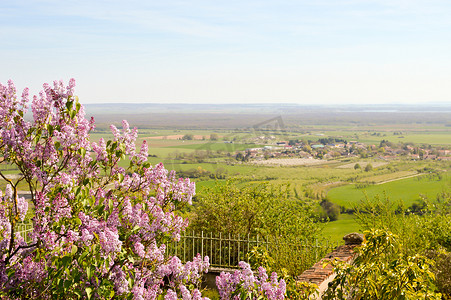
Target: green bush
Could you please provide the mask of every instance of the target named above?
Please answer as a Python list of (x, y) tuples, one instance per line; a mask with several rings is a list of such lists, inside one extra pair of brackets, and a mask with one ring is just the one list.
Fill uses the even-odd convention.
[(311, 266), (330, 249), (309, 248), (319, 237), (322, 226), (314, 216), (313, 205), (304, 202), (291, 195), (289, 186), (270, 186), (266, 183), (254, 184), (248, 184), (244, 186), (237, 186), (236, 182), (229, 181), (224, 184), (218, 184), (197, 198), (191, 213), (191, 221), (189, 230), (202, 231), (206, 233), (216, 233), (220, 232), (237, 236), (254, 236), (259, 235), (261, 240), (267, 242), (269, 252), (274, 261), (271, 268), (279, 273), (284, 272), (291, 275), (298, 275)]
[(356, 209), (357, 222), (366, 230), (374, 229), (378, 229), (392, 232), (397, 235), (397, 239), (402, 247), (399, 250), (402, 255), (412, 257), (416, 255), (428, 256), (431, 260), (432, 270), (435, 275), (435, 283), (438, 291), (442, 293), (445, 297), (451, 298), (451, 269), (445, 260), (451, 258), (451, 196), (447, 193), (443, 193), (441, 197), (436, 201), (432, 202), (424, 197), (422, 208), (419, 214), (412, 213), (412, 211), (403, 207), (402, 203), (391, 202), (387, 197), (364, 200)]
[(374, 230), (365, 232), (365, 239), (361, 247), (356, 248), (357, 256), (351, 264), (341, 261), (335, 261), (329, 262), (334, 266), (334, 270), (337, 275), (330, 285), (322, 299), (441, 299), (441, 294), (435, 292), (435, 277), (430, 268), (432, 261), (421, 255), (405, 256), (402, 250), (403, 246), (397, 235), (385, 230)]

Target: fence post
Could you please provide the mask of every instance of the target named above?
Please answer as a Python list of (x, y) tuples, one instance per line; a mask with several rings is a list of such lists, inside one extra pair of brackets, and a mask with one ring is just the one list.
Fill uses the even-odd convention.
[(237, 252), (237, 262), (241, 261), (240, 260), (240, 243), (241, 239), (240, 238), (240, 234), (238, 234), (237, 247), (238, 245), (237, 249), (238, 247)]
[(220, 231), (219, 236), (219, 264), (222, 265), (222, 234)]
[(193, 245), (193, 249), (192, 256), (189, 257), (194, 257), (195, 255), (195, 238), (194, 234), (195, 234), (193, 230), (192, 235)]
[(230, 246), (231, 236), (229, 232), (228, 247), (228, 266), (230, 266), (230, 264), (231, 258), (230, 260), (231, 254), (230, 256), (231, 252)]
[(249, 253), (250, 249), (249, 247), (250, 241), (250, 237), (248, 232), (247, 243), (247, 261), (249, 264)]
[(203, 248), (204, 240), (204, 235), (202, 230), (201, 235), (201, 257), (202, 257), (204, 256), (203, 252), (204, 246)]

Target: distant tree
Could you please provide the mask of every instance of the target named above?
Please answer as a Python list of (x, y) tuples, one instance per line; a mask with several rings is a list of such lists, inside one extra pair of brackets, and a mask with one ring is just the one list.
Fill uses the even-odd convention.
[(361, 167), (359, 163), (356, 163), (354, 166), (354, 168), (355, 170), (360, 169), (361, 169)]
[(192, 140), (194, 139), (194, 135), (192, 134), (185, 134), (182, 138), (182, 140)]
[(318, 139), (318, 142), (324, 145), (330, 144), (333, 143), (343, 143), (347, 142), (345, 140), (338, 138), (334, 138), (331, 137), (327, 138), (322, 138)]
[(218, 134), (214, 133), (213, 132), (210, 136), (210, 140), (213, 141), (217, 141), (219, 138)]
[(337, 205), (327, 200), (323, 200), (321, 203), (321, 206), (325, 214), (329, 220), (329, 221), (333, 221), (337, 220), (339, 215), (340, 215), (340, 207)]
[(379, 147), (392, 147), (393, 145), (393, 143), (392, 143), (387, 140), (383, 139), (383, 141), (382, 139), (379, 145)]
[(423, 159), (425, 154), (425, 151), (424, 150), (420, 150), (419, 153), (420, 160), (421, 159)]
[(312, 152), (312, 148), (308, 145), (306, 145), (303, 147), (303, 151), (310, 153)]
[(289, 140), (289, 145), (292, 146), (297, 145), (295, 144), (300, 143), (299, 139), (291, 139), (293, 140)]
[(240, 152), (238, 152), (235, 157), (236, 160), (239, 161), (243, 161), (244, 159), (244, 155)]
[(373, 168), (372, 164), (368, 163), (365, 168), (365, 170), (364, 168), (365, 172), (369, 172), (369, 171), (373, 170)]

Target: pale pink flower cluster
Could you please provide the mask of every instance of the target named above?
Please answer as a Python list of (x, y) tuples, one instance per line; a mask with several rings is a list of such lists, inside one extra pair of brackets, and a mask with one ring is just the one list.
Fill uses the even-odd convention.
[[(74, 94), (75, 81), (71, 79), (67, 87), (60, 81), (53, 82), (53, 86), (45, 84), (44, 89), (38, 96), (34, 96), (31, 104), (32, 118), (26, 118), (28, 98), (28, 89), (24, 90), (21, 99), (17, 99), (15, 87), (11, 81), (6, 86), (0, 85), (0, 153), (6, 161), (17, 166), (23, 175), (20, 179), (30, 183), (34, 211), (31, 241), (27, 244), (21, 236), (14, 232), (17, 217), (23, 221), (28, 209), (28, 202), (22, 197), (12, 201), (18, 192), (11, 186), (7, 187), (0, 204), (0, 292), (10, 291), (26, 298), (39, 291), (41, 298), (51, 298), (52, 288), (60, 278), (51, 278), (60, 268), (66, 278), (77, 272), (78, 292), (86, 298), (86, 287), (94, 291), (101, 288), (98, 283), (105, 279), (113, 282), (115, 295), (133, 295), (134, 299), (154, 299), (161, 295), (168, 299), (202, 299), (199, 290), (188, 288), (193, 285), (198, 286), (202, 273), (207, 271), (209, 261), (197, 255), (192, 262), (182, 264), (177, 257), (167, 258), (165, 243), (178, 238), (188, 224), (187, 219), (182, 218), (177, 210), (179, 205), (189, 204), (195, 192), (195, 184), (188, 179), (178, 179), (174, 172), (168, 172), (161, 163), (151, 167), (147, 162), (148, 145), (145, 141), (138, 152), (134, 149), (138, 130), (130, 128), (127, 122), (123, 121), (121, 131), (112, 125), (114, 140), (106, 142), (102, 139), (97, 143), (89, 143), (89, 133), (95, 127), (93, 119), (85, 120), (85, 113)], [(86, 259), (95, 261), (95, 269), (85, 269), (79, 265)], [(130, 159), (130, 166), (125, 169), (117, 163), (126, 156)], [(63, 266), (54, 262), (60, 262), (64, 260), (67, 265)], [(79, 256), (90, 250), (89, 256)], [(66, 268), (73, 268), (71, 272), (66, 272)], [(72, 260), (67, 264), (67, 257)]]
[[(282, 279), (278, 280), (275, 272), (272, 273), (268, 282), (268, 276), (265, 269), (263, 267), (259, 267), (257, 276), (255, 276), (248, 263), (241, 261), (239, 265), (241, 269), (236, 271), (232, 274), (223, 272), (216, 279), (216, 283), (222, 300), (232, 299), (235, 300), (242, 299), (243, 295), (247, 299), (260, 299), (264, 296), (264, 299), (275, 300), (285, 299), (286, 285), (285, 281)], [(252, 298), (248, 298), (248, 295), (252, 295)]]

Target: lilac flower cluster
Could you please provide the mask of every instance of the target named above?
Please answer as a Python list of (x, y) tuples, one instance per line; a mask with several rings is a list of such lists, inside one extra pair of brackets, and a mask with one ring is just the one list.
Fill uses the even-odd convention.
[[(189, 222), (178, 213), (180, 206), (190, 204), (195, 191), (195, 184), (188, 179), (178, 179), (174, 172), (168, 172), (161, 163), (152, 167), (147, 161), (148, 144), (144, 142), (138, 152), (135, 145), (138, 130), (131, 129), (125, 120), (121, 129), (111, 126), (114, 140), (90, 143), (89, 134), (95, 127), (93, 119), (87, 120), (83, 108), (74, 95), (75, 80), (71, 80), (66, 88), (61, 81), (54, 82), (53, 86), (45, 84), (42, 92), (31, 100), (32, 117), (26, 118), (29, 102), (28, 89), (24, 90), (22, 97), (17, 99), (15, 86), (10, 80), (6, 86), (0, 84), (0, 154), (6, 162), (16, 165), (22, 175), (16, 181), (27, 181), (31, 195), (31, 201), (34, 207), (33, 230), (29, 235), (31, 242), (27, 243), (16, 232), (17, 223), (25, 218), (28, 210), (28, 202), (23, 198), (17, 197), (17, 185), (7, 185), (4, 197), (0, 196), (0, 297), (23, 298), (85, 297), (108, 298), (115, 295), (132, 296), (136, 299), (154, 299), (162, 295), (166, 299), (202, 299), (198, 287), (202, 273), (208, 270), (208, 258), (195, 257), (192, 262), (182, 264), (177, 257), (167, 257), (165, 243), (178, 238)], [(118, 163), (127, 156), (131, 160), (128, 168), (121, 167)]]
[(258, 267), (258, 275), (255, 276), (248, 263), (241, 261), (238, 266), (242, 269), (236, 271), (232, 274), (223, 272), (216, 279), (216, 283), (222, 300), (231, 299), (235, 300), (242, 299), (262, 299), (277, 300), (285, 298), (286, 284), (282, 278), (278, 281), (276, 272), (272, 273), (268, 282), (268, 276), (265, 269), (262, 267)]

